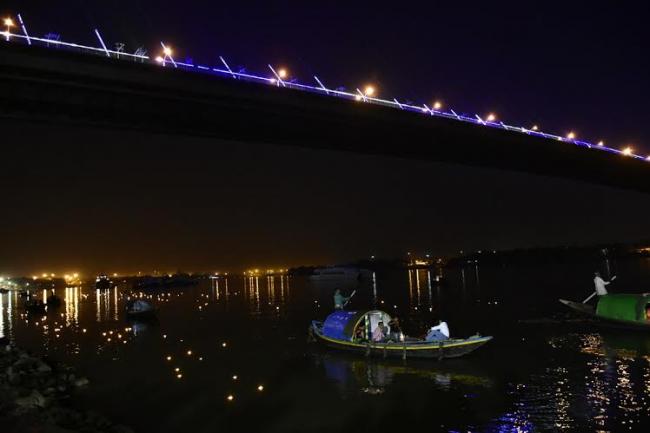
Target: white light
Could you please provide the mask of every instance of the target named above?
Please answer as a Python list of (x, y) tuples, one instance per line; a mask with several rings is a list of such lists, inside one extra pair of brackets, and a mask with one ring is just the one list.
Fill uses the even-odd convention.
[(8, 17), (3, 20), (5, 26), (10, 27), (16, 26), (12, 18)]
[(365, 87), (364, 92), (366, 96), (373, 96), (376, 92), (375, 86), (369, 85)]
[(165, 46), (167, 47), (164, 47), (163, 52), (165, 55), (166, 56), (171, 56), (172, 52), (172, 50), (169, 46)]
[(538, 131), (538, 129), (539, 129), (537, 125), (533, 125), (533, 127), (531, 129), (534, 131)]
[(628, 156), (633, 154), (633, 148), (629, 146), (625, 148), (624, 148), (622, 152), (623, 154)]
[(438, 101), (436, 101), (435, 103), (434, 101), (433, 108), (436, 110), (440, 110), (442, 107), (442, 103)]
[(161, 56), (157, 56), (155, 59), (155, 61), (159, 63), (163, 63), (164, 62), (164, 58)]
[(282, 68), (278, 70), (278, 76), (282, 79), (284, 79), (288, 77), (288, 71), (286, 69)]
[(570, 132), (567, 134), (567, 138), (572, 140), (575, 139), (576, 136), (574, 132)]
[(491, 113), (486, 117), (487, 121), (492, 122), (496, 120), (496, 115), (492, 113)]

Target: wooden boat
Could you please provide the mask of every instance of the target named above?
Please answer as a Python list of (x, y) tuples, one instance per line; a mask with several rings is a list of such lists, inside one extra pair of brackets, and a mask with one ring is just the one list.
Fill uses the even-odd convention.
[(650, 294), (610, 294), (599, 297), (596, 308), (592, 305), (562, 299), (558, 300), (563, 304), (575, 311), (585, 316), (591, 317), (605, 324), (631, 329), (644, 330), (650, 330)]
[[(390, 322), (390, 316), (381, 310), (359, 311), (345, 311), (339, 310), (329, 315), (324, 322), (312, 321), (309, 330), (315, 341), (332, 348), (372, 356), (411, 358), (429, 358), (438, 359), (459, 357), (474, 351), (492, 339), (492, 336), (485, 336), (475, 335), (465, 339), (452, 338), (436, 341), (431, 341), (406, 337), (401, 341), (374, 342), (370, 341), (370, 329), (374, 329), (379, 321), (386, 323)], [(359, 337), (353, 337), (360, 334), (365, 334)], [(364, 332), (358, 332), (360, 327)]]

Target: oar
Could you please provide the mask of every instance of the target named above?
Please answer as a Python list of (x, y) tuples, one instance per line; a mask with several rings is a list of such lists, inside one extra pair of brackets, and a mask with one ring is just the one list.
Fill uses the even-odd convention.
[(589, 297), (585, 299), (582, 303), (585, 304), (590, 300), (596, 295), (596, 292), (593, 292)]
[[(594, 297), (597, 293), (598, 292), (594, 292), (586, 299), (581, 303), (585, 304), (586, 303)], [(613, 276), (610, 280), (610, 282), (615, 280), (617, 277), (618, 276)]]
[(344, 304), (343, 306), (345, 307), (350, 301), (355, 294), (356, 294), (356, 290), (354, 290), (348, 299)]

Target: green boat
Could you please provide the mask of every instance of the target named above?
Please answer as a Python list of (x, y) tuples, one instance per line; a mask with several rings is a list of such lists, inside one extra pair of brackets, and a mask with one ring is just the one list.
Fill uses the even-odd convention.
[(635, 329), (645, 329), (650, 330), (650, 293), (642, 294), (610, 294), (599, 297), (596, 307), (588, 304), (581, 303), (560, 299), (560, 302), (581, 314), (592, 317), (606, 323), (620, 327)]

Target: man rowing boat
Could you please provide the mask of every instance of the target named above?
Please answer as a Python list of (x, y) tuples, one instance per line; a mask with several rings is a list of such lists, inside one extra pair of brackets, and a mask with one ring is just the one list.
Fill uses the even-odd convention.
[(605, 281), (601, 276), (600, 272), (596, 271), (594, 274), (594, 280), (595, 292), (588, 297), (588, 298), (583, 301), (583, 303), (587, 303), (590, 299), (597, 295), (598, 296), (604, 296), (608, 294), (606, 286), (616, 279), (614, 275), (610, 281)]
[(334, 298), (334, 306), (335, 310), (343, 310), (349, 301), (354, 295), (356, 291), (352, 291), (354, 292), (348, 297), (343, 296), (340, 289), (337, 288), (335, 291)]

